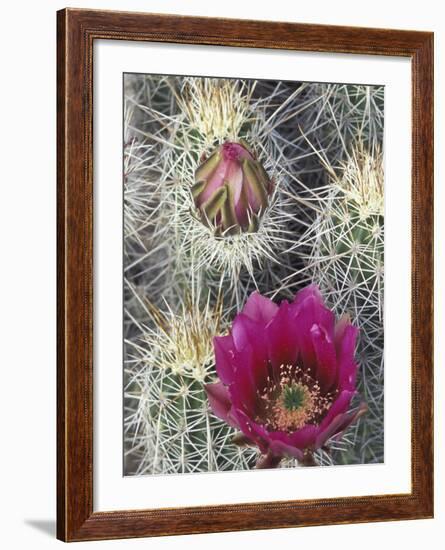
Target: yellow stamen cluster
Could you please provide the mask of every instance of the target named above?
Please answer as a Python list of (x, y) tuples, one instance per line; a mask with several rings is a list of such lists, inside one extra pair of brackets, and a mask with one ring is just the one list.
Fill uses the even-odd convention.
[(297, 366), (281, 365), (279, 372), (276, 376), (268, 377), (266, 386), (260, 396), (262, 403), (262, 411), (259, 420), (265, 423), (269, 429), (291, 432), (299, 429), (307, 424), (315, 422), (325, 413), (332, 403), (332, 395), (322, 395), (319, 383), (311, 377), (309, 373)]

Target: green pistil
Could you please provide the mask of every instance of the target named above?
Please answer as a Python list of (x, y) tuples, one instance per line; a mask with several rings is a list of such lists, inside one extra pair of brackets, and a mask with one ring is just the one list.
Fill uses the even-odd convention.
[(294, 411), (302, 407), (304, 404), (306, 396), (304, 388), (300, 385), (296, 384), (292, 384), (284, 387), (283, 390), (283, 404), (286, 410), (290, 411)]

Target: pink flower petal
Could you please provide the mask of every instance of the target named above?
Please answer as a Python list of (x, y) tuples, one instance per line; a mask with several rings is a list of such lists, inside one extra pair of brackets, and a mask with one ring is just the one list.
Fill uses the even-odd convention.
[(324, 303), (319, 289), (317, 285), (311, 284), (297, 292), (293, 301), (293, 303), (297, 306), (302, 303), (309, 298), (313, 299), (320, 305), (324, 307)]
[(284, 300), (280, 306), (278, 311), (274, 317), (267, 326), (265, 330), (265, 336), (268, 347), (268, 356), (273, 368), (276, 370), (282, 365), (295, 365), (298, 355), (298, 349), (297, 340), (291, 318), (289, 304)]
[(343, 413), (336, 416), (324, 430), (321, 430), (316, 440), (316, 447), (323, 447), (329, 439), (341, 437), (345, 430), (367, 411), (367, 407), (365, 403), (362, 402), (357, 408), (347, 413)]
[(282, 441), (288, 445), (299, 449), (303, 451), (307, 448), (311, 447), (315, 441), (316, 437), (318, 433), (318, 427), (314, 425), (307, 425), (292, 433), (288, 433), (277, 431), (269, 432), (270, 439), (274, 440), (278, 439), (278, 440)]
[(236, 423), (230, 414), (231, 408), (232, 406), (227, 388), (221, 383), (215, 383), (211, 384), (206, 384), (205, 388), (211, 409), (215, 415), (226, 422), (233, 427), (237, 427)]
[(228, 335), (229, 336), (214, 337), (213, 341), (217, 373), (219, 377), (224, 384), (230, 384), (233, 380), (234, 373), (233, 370), (233, 363), (235, 355), (235, 347), (233, 341), (232, 336)]
[(244, 347), (241, 351), (237, 351), (233, 360), (234, 372), (233, 380), (229, 387), (229, 393), (234, 404), (248, 413), (254, 415), (257, 407), (258, 393), (258, 389), (255, 380), (254, 372), (255, 370), (253, 348), (249, 345)]
[(297, 293), (291, 307), (295, 314), (304, 319), (306, 319), (310, 329), (314, 323), (323, 327), (331, 339), (334, 340), (335, 317), (333, 312), (325, 306), (322, 297), (318, 288), (316, 285), (311, 285)]
[(338, 369), (338, 386), (340, 390), (353, 390), (356, 385), (357, 364), (355, 360), (355, 348), (358, 329), (349, 324), (344, 328), (341, 341), (337, 341), (337, 361), (339, 366)]
[(264, 335), (264, 325), (253, 320), (241, 312), (234, 320), (232, 328), (232, 337), (236, 348), (239, 352), (249, 345), (253, 353), (252, 362), (253, 370), (252, 375), (255, 381), (256, 387), (263, 390), (268, 373), (268, 359), (266, 341)]
[(343, 314), (337, 322), (335, 326), (335, 331), (334, 340), (337, 351), (339, 351), (341, 346), (345, 331), (346, 328), (351, 325), (350, 317), (349, 314)]
[(342, 391), (340, 394), (331, 406), (327, 414), (320, 424), (320, 431), (324, 430), (334, 421), (335, 417), (342, 413), (346, 412), (350, 404), (352, 398), (356, 393), (352, 391)]
[(303, 459), (304, 453), (297, 447), (291, 445), (279, 440), (274, 440), (270, 442), (269, 447), (272, 453), (277, 456), (286, 456), (295, 458), (300, 461), (304, 460)]
[(310, 330), (311, 338), (315, 353), (316, 359), (315, 375), (320, 384), (321, 389), (325, 393), (331, 389), (337, 377), (337, 359), (334, 344), (322, 326), (314, 324)]
[(247, 300), (243, 308), (242, 313), (253, 320), (264, 324), (265, 326), (274, 317), (278, 310), (278, 306), (273, 301), (268, 298), (263, 296), (257, 292), (253, 292)]
[(241, 431), (251, 440), (258, 446), (262, 453), (266, 453), (268, 451), (269, 445), (267, 433), (266, 429), (258, 424), (242, 411), (237, 408), (234, 412), (235, 421), (236, 421)]
[(294, 324), (302, 361), (305, 368), (315, 370), (316, 362), (316, 355), (311, 334), (311, 329), (315, 324), (323, 328), (326, 336), (333, 340), (334, 336), (334, 328), (335, 318), (333, 313), (324, 306), (319, 297), (318, 291), (315, 286), (311, 292), (300, 293), (291, 306), (294, 317)]

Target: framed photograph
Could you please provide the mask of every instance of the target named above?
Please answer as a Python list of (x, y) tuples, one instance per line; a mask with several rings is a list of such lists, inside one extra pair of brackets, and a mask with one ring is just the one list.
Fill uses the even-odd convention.
[(58, 11), (58, 537), (65, 541), (105, 539), (423, 518), (433, 517), (433, 250), (433, 33), (423, 32), (67, 9)]

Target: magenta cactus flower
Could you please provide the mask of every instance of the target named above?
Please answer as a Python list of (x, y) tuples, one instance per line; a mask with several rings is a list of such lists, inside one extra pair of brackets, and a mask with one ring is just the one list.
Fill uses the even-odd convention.
[(241, 432), (236, 438), (237, 442), (258, 446), (263, 455), (256, 466), (262, 468), (277, 466), (284, 456), (297, 458), (302, 464), (314, 465), (313, 452), (325, 446), (328, 440), (339, 437), (367, 408), (363, 402), (351, 411), (351, 402), (356, 393), (356, 376), (355, 345), (358, 329), (352, 325), (346, 316), (336, 322), (333, 312), (325, 306), (317, 286), (312, 285), (297, 293), (292, 303), (284, 301), (279, 305), (256, 292), (250, 296), (241, 312), (236, 316), (229, 335), (214, 338), (216, 369), (221, 382), (205, 385), (211, 409), (214, 414)]
[(221, 235), (233, 235), (242, 231), (253, 232), (258, 230), (260, 216), (269, 203), (269, 198), (272, 191), (272, 184), (262, 164), (256, 160), (251, 152), (245, 145), (233, 142), (226, 142), (215, 150), (197, 169), (195, 175), (195, 183), (192, 189), (192, 193), (195, 205), (199, 212), (201, 221), (207, 225), (213, 225)]

